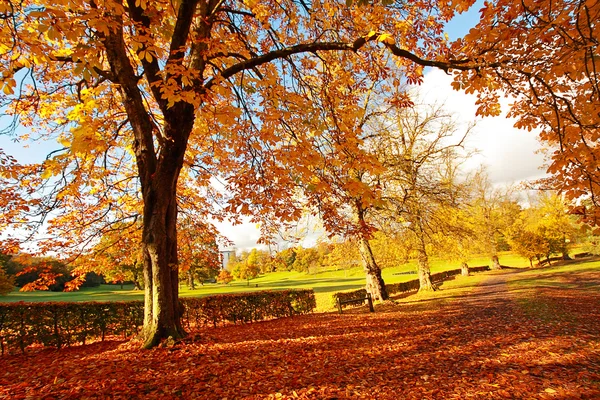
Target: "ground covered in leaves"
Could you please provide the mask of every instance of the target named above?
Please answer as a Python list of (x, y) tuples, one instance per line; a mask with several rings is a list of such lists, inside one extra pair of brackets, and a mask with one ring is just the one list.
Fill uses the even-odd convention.
[(446, 296), (378, 306), (374, 315), (362, 307), (341, 315), (333, 313), (317, 314), (252, 324), (209, 329), (195, 332), (183, 342), (147, 351), (139, 350), (130, 342), (106, 342), (60, 350), (50, 350), (0, 358), (0, 398), (21, 399), (68, 399), (93, 398), (138, 399), (146, 398), (226, 399), (300, 398), (307, 399), (502, 399), (600, 398), (600, 276), (589, 274), (558, 285), (518, 286), (518, 272), (504, 271), (501, 275), (491, 274), (473, 291), (453, 296), (451, 289)]

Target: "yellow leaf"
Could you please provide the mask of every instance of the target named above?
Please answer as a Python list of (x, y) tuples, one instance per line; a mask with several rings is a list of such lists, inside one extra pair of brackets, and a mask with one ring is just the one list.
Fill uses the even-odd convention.
[(395, 44), (395, 41), (393, 37), (389, 33), (385, 33), (380, 35), (379, 35), (377, 39), (380, 42), (391, 45)]
[(3, 88), (3, 92), (7, 95), (11, 95), (14, 94), (12, 87), (7, 84), (5, 84)]
[(42, 172), (41, 177), (43, 179), (47, 179), (51, 177), (53, 175), (51, 169), (49, 168), (47, 168)]

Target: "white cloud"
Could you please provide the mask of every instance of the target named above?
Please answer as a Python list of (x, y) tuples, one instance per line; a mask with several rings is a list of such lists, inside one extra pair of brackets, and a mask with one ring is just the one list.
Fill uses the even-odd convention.
[(504, 116), (509, 107), (510, 99), (502, 99), (503, 116), (481, 118), (476, 116), (475, 95), (468, 95), (461, 91), (456, 91), (451, 88), (452, 77), (439, 70), (431, 70), (425, 75), (424, 82), (419, 89), (426, 101), (437, 102), (444, 105), (445, 109), (456, 114), (459, 120), (466, 123), (476, 120), (477, 124), (471, 137), (467, 143), (469, 147), (480, 150), (479, 154), (473, 157), (471, 164), (473, 169), (478, 164), (487, 165), (491, 180), (495, 183), (514, 183), (526, 180), (537, 179), (545, 175), (543, 167), (545, 158), (537, 151), (542, 148), (538, 140), (537, 132), (522, 130), (514, 128), (514, 120)]

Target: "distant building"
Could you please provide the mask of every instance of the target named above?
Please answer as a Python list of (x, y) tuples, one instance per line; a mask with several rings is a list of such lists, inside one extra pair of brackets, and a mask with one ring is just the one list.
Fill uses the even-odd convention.
[(235, 256), (235, 250), (222, 250), (221, 252), (220, 250), (221, 258), (221, 264), (222, 262), (221, 268), (224, 270), (228, 270), (228, 266), (230, 259), (234, 258)]

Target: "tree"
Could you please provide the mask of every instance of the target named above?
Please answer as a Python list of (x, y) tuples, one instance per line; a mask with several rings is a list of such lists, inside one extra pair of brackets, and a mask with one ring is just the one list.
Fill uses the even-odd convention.
[(533, 260), (534, 258), (541, 262), (541, 257), (549, 253), (549, 245), (545, 238), (539, 234), (525, 229), (518, 230), (513, 228), (514, 229), (508, 237), (511, 249), (521, 256), (527, 258), (530, 262), (530, 266), (533, 267)]
[(186, 275), (188, 287), (192, 290), (195, 289), (195, 279), (198, 278), (202, 284), (206, 280), (214, 279), (218, 274), (221, 267), (221, 257), (217, 243), (218, 235), (214, 226), (211, 224), (201, 220), (197, 220), (190, 216), (188, 216), (180, 221), (178, 240), (178, 244), (180, 271)]
[(217, 282), (226, 284), (230, 283), (233, 279), (233, 277), (229, 271), (225, 270), (221, 270), (219, 273), (219, 275), (217, 277)]
[(292, 247), (285, 249), (278, 252), (275, 258), (276, 265), (277, 270), (282, 271), (291, 271), (296, 258), (296, 249)]
[(293, 268), (295, 271), (309, 273), (315, 273), (322, 264), (322, 256), (317, 248), (308, 248), (298, 247), (296, 250), (295, 260), (293, 264)]
[(475, 225), (475, 221), (468, 211), (468, 204), (469, 200), (467, 196), (461, 203), (446, 210), (442, 213), (446, 219), (447, 229), (434, 234), (433, 241), (435, 244), (435, 254), (442, 259), (459, 261), (461, 264), (461, 275), (465, 276), (469, 276), (469, 261), (476, 253), (478, 247), (473, 244), (477, 241)]
[(563, 259), (569, 260), (569, 248), (576, 242), (577, 230), (577, 226), (574, 220), (574, 216), (569, 213), (569, 205), (564, 195), (553, 192), (543, 192), (538, 196), (537, 203), (531, 209), (532, 217), (536, 222), (537, 231), (547, 240), (549, 248), (547, 253), (560, 253)]
[(9, 293), (13, 290), (15, 286), (14, 277), (7, 274), (7, 273), (4, 268), (0, 267), (0, 295), (3, 296), (7, 295)]
[(142, 281), (143, 271), (142, 250), (138, 247), (141, 240), (141, 224), (135, 220), (130, 223), (116, 223), (112, 225), (113, 229), (104, 233), (95, 245), (84, 254), (80, 255), (74, 262), (74, 273), (80, 282), (87, 273), (94, 271), (101, 273), (108, 282), (120, 283), (121, 287), (125, 281), (133, 282), (135, 290), (141, 290), (144, 286)]
[(336, 270), (344, 270), (345, 276), (347, 276), (348, 270), (354, 267), (359, 267), (361, 263), (361, 259), (356, 240), (352, 238), (345, 239), (338, 237), (332, 239), (332, 247), (330, 252), (323, 259), (324, 266), (332, 268)]
[(511, 226), (518, 215), (520, 208), (518, 204), (511, 199), (511, 189), (494, 188), (487, 175), (484, 169), (480, 169), (471, 179), (473, 194), (473, 198), (468, 211), (475, 222), (475, 229), (477, 240), (475, 243), (489, 256), (492, 262), (490, 269), (501, 269), (498, 255), (499, 251), (499, 239), (507, 228)]
[(406, 231), (410, 233), (414, 249), (417, 255), (420, 290), (434, 290), (430, 270), (428, 248), (435, 234), (446, 230), (450, 227), (448, 215), (452, 213), (452, 206), (456, 205), (461, 190), (456, 179), (457, 162), (463, 157), (460, 152), (471, 127), (467, 127), (462, 134), (458, 132), (460, 128), (450, 115), (438, 105), (407, 108), (396, 108), (387, 114), (380, 129), (383, 133), (376, 151), (386, 171), (380, 178), (383, 186), (383, 198), (387, 203), (391, 218)]

